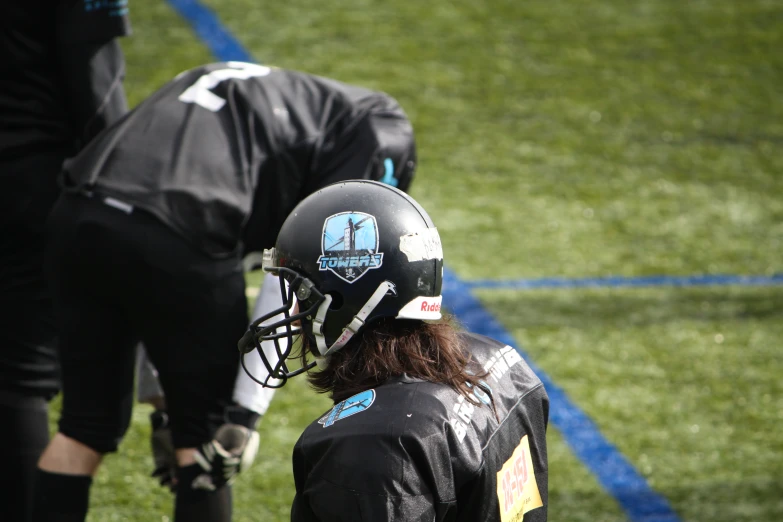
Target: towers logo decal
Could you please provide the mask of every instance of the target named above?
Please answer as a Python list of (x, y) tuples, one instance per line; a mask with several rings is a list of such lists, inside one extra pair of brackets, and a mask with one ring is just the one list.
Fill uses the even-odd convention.
[(382, 267), (383, 253), (377, 252), (379, 243), (377, 223), (374, 216), (360, 212), (343, 212), (328, 217), (324, 223), (321, 248), (322, 254), (318, 259), (319, 271), (330, 271), (348, 283), (353, 283), (365, 274), (369, 270)]

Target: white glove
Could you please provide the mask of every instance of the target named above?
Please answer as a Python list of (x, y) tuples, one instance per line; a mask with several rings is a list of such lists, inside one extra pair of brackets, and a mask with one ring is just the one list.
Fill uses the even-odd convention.
[(251, 465), (255, 459), (259, 448), (260, 438), (256, 431), (237, 424), (224, 424), (217, 431), (213, 440), (201, 446), (195, 454), (195, 459), (204, 472), (195, 479), (191, 487), (195, 489), (215, 490), (227, 484), (233, 483), (237, 474)]

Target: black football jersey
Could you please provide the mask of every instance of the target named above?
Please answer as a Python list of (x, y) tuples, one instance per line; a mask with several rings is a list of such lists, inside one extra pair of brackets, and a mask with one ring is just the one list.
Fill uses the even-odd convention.
[(286, 216), (303, 197), (332, 181), (380, 176), (378, 169), (383, 168), (379, 123), (397, 122), (397, 135), (412, 136), (410, 125), (397, 102), (386, 94), (303, 73), (242, 62), (226, 62), (206, 65), (186, 71), (151, 95), (118, 123), (97, 137), (80, 155), (66, 164), (65, 185), (72, 190), (89, 191), (112, 197), (150, 212), (205, 252), (216, 257), (271, 247)]
[(464, 333), (463, 338), (473, 358), (489, 372), (481, 389), (475, 389), (474, 401), (467, 400), (449, 386), (401, 377), (342, 401), (306, 429), (293, 450), (293, 465), (296, 493), (291, 512), (292, 522), (387, 521), (541, 522), (547, 519), (548, 479), (546, 440), (549, 402), (543, 385), (514, 348), (479, 335)]
[(114, 38), (130, 34), (130, 24), (125, 0), (106, 2), (91, 0), (25, 0), (0, 2), (0, 162), (54, 150), (64, 155), (73, 154), (109, 122), (128, 110), (121, 82), (125, 70), (122, 52)]

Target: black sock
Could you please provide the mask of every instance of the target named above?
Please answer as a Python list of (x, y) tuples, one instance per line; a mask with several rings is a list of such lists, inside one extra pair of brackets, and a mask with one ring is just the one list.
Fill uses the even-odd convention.
[(230, 522), (232, 517), (232, 489), (230, 485), (226, 485), (214, 491), (210, 491), (199, 489), (193, 489), (191, 485), (196, 477), (204, 472), (198, 464), (194, 464), (177, 468), (177, 476), (178, 482), (176, 493), (174, 522)]
[(0, 416), (4, 423), (4, 429), (0, 431), (0, 460), (3, 464), (0, 476), (0, 519), (12, 521), (28, 521), (32, 510), (38, 459), (48, 443), (49, 435), (47, 404), (45, 398), (27, 397), (21, 396), (13, 397), (13, 403), (9, 400), (7, 405), (0, 397)]
[(85, 475), (68, 475), (48, 472), (38, 469), (36, 480), (35, 498), (32, 522), (84, 522), (87, 513), (89, 502), (89, 494), (92, 481), (92, 477)]

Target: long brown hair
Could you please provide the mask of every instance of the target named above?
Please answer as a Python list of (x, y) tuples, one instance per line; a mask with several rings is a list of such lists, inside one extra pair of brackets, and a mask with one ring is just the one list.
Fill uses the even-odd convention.
[(447, 318), (437, 323), (387, 318), (366, 326), (342, 349), (331, 355), (327, 367), (319, 371), (311, 371), (308, 375), (309, 384), (319, 393), (329, 393), (332, 399), (337, 402), (365, 390), (376, 387), (391, 378), (403, 374), (431, 382), (442, 383), (450, 386), (467, 398), (473, 400), (474, 396), (471, 388), (479, 385), (480, 380), (488, 374), (477, 363), (473, 362), (464, 347), (453, 319)]

